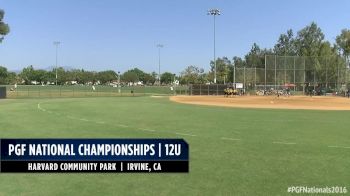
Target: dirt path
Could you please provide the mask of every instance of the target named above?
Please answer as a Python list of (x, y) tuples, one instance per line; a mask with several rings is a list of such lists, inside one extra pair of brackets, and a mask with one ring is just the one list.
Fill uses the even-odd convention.
[(320, 110), (350, 110), (350, 99), (342, 97), (334, 97), (316, 96), (312, 97), (306, 96), (294, 96), (286, 97), (282, 96), (278, 98), (274, 96), (240, 96), (234, 97), (212, 96), (174, 96), (169, 98), (172, 101), (188, 104), (204, 105), (219, 106), (234, 107), (245, 108), (260, 108), (283, 109), (297, 109)]

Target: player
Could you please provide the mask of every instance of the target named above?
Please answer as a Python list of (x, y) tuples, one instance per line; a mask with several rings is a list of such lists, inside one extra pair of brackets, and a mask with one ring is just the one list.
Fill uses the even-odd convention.
[(228, 97), (228, 88), (225, 88), (224, 91), (224, 97)]
[(95, 91), (96, 90), (94, 85), (92, 85), (92, 90)]

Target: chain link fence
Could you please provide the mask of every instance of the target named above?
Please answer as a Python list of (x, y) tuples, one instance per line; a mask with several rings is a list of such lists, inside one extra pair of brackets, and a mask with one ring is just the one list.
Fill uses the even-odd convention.
[(63, 86), (45, 85), (47, 86), (35, 85), (17, 85), (16, 89), (14, 85), (7, 85), (5, 86), (1, 86), (6, 88), (6, 92), (7, 98), (53, 98), (68, 97), (98, 97), (137, 96), (160, 95), (168, 96), (173, 95), (183, 95), (188, 94), (188, 86), (133, 86), (115, 87), (109, 86), (95, 85), (94, 88), (91, 86), (81, 85)]
[(234, 83), (243, 83), (244, 89), (249, 90), (267, 90), (272, 88), (276, 90), (281, 90), (287, 87), (294, 91), (298, 91), (305, 92), (309, 89), (322, 89), (325, 91), (340, 91), (345, 90), (350, 87), (350, 75), (349, 66), (344, 59), (338, 56), (320, 57), (282, 56), (268, 55), (265, 58), (265, 65), (259, 67), (249, 68), (235, 68), (233, 73)]

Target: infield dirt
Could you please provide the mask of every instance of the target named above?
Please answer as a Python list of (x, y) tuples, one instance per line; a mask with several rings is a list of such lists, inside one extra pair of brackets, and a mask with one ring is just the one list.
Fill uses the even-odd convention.
[(169, 98), (172, 101), (188, 104), (204, 105), (215, 106), (236, 107), (243, 108), (258, 108), (281, 109), (296, 109), (319, 110), (350, 110), (350, 99), (343, 97), (314, 96), (313, 97), (307, 96), (288, 96), (290, 97), (282, 96), (278, 97), (274, 96), (236, 96), (232, 97), (216, 96), (173, 96)]

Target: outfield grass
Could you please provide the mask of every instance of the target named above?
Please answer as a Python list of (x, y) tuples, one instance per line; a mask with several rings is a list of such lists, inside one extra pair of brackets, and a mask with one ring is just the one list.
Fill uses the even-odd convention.
[[(318, 187), (345, 186), (350, 190), (350, 149), (344, 147), (350, 147), (350, 111), (325, 111), (246, 109), (188, 105), (170, 102), (167, 97), (162, 98), (142, 97), (101, 97), (97, 98), (26, 99), (0, 100), (0, 138), (165, 138), (183, 138), (190, 144), (190, 173), (186, 174), (0, 174), (0, 195), (287, 195), (287, 186), (314, 186)], [(151, 133), (145, 129), (157, 130)]]

